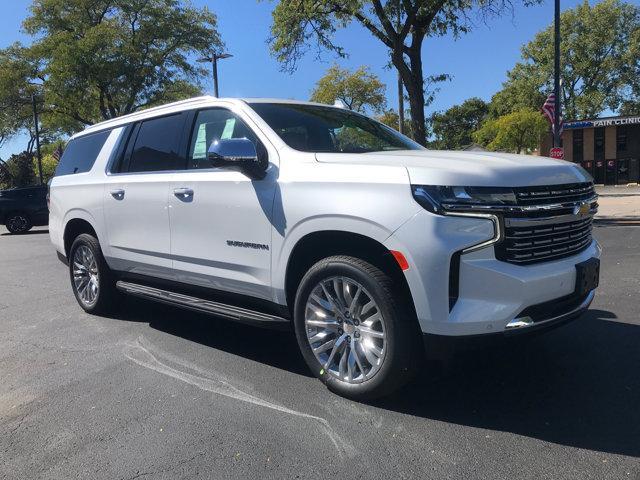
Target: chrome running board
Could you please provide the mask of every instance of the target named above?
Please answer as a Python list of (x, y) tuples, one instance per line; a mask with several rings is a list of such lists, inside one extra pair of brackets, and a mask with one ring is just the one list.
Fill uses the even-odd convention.
[(560, 322), (571, 318), (577, 316), (587, 310), (595, 295), (595, 290), (592, 290), (578, 306), (567, 312), (557, 316), (537, 321), (535, 321), (529, 316), (519, 317), (512, 320), (506, 325), (505, 330), (507, 331), (511, 331), (544, 325), (549, 323)]
[(286, 318), (228, 304), (213, 301), (139, 284), (132, 283), (120, 280), (116, 282), (116, 287), (123, 292), (135, 296), (195, 311), (221, 317), (242, 323), (271, 328), (288, 328), (291, 322)]

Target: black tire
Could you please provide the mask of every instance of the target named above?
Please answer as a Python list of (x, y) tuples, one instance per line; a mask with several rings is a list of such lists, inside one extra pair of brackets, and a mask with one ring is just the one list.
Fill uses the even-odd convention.
[(12, 234), (19, 234), (24, 233), (28, 231), (33, 227), (32, 222), (30, 218), (26, 213), (20, 212), (13, 212), (8, 214), (5, 220), (5, 225), (8, 231)]
[[(318, 262), (310, 268), (301, 281), (296, 297), (294, 311), (294, 322), (296, 335), (303, 357), (314, 374), (332, 391), (342, 396), (357, 400), (369, 400), (388, 395), (410, 381), (421, 363), (422, 353), (421, 339), (415, 317), (411, 309), (404, 307), (407, 303), (405, 296), (395, 288), (391, 277), (376, 267), (361, 259), (348, 256), (332, 256)], [(362, 380), (358, 383), (351, 383), (326, 370), (314, 353), (307, 335), (307, 326), (305, 322), (307, 303), (313, 291), (322, 282), (337, 277), (357, 282), (375, 302), (384, 319), (385, 343), (384, 349), (386, 352), (376, 373), (370, 378)], [(338, 334), (346, 333), (346, 329), (339, 329)], [(346, 318), (342, 324), (346, 325)]]
[[(72, 290), (80, 306), (87, 312), (91, 314), (105, 314), (113, 312), (117, 304), (118, 293), (115, 285), (116, 279), (107, 264), (102, 253), (98, 240), (92, 235), (84, 233), (75, 238), (70, 249), (68, 258), (69, 264), (69, 271)], [(95, 269), (97, 281), (97, 292), (94, 298), (89, 301), (85, 298), (81, 294), (74, 278), (74, 268), (78, 267), (74, 260), (79, 249), (88, 247), (95, 260)]]

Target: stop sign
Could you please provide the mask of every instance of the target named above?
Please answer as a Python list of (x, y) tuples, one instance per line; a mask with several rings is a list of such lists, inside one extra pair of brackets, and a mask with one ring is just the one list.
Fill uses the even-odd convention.
[(552, 147), (550, 151), (550, 157), (556, 159), (562, 159), (564, 158), (564, 154), (563, 149), (562, 147)]

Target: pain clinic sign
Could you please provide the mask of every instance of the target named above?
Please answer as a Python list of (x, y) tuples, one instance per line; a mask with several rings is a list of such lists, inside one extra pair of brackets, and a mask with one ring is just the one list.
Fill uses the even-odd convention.
[(568, 122), (563, 124), (564, 129), (570, 129), (593, 128), (611, 126), (618, 126), (636, 124), (640, 124), (640, 116), (635, 117), (612, 118), (582, 121)]

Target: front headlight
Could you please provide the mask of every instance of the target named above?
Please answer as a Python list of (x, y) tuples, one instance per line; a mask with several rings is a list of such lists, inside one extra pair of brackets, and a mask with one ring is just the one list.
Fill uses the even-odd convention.
[(422, 185), (412, 185), (413, 197), (419, 204), (432, 213), (441, 214), (448, 212), (483, 211), (516, 205), (516, 198), (513, 189), (502, 187), (445, 186)]

